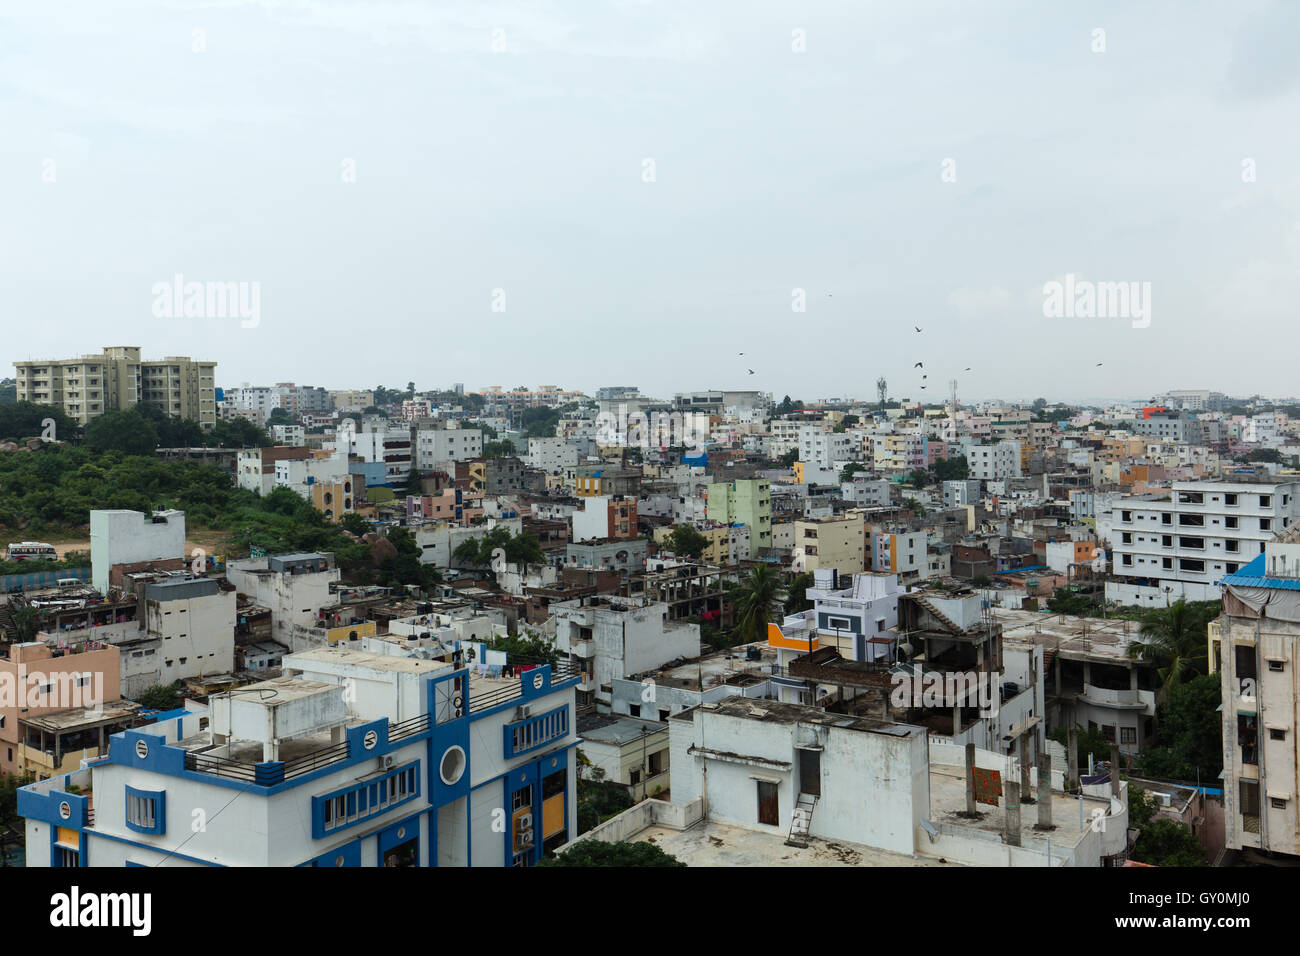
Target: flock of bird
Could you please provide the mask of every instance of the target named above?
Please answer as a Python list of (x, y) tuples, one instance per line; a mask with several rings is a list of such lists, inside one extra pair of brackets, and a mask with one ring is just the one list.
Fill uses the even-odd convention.
[[(924, 363), (919, 361), (914, 364), (913, 368), (924, 368)], [(918, 326), (914, 326), (915, 332), (919, 334), (923, 332), (922, 328)], [(921, 377), (923, 383), (928, 380), (928, 375), (923, 373)], [(919, 385), (922, 390), (924, 390), (928, 387), (924, 384)], [(966, 367), (964, 371), (971, 371), (972, 367)]]
[[(913, 368), (925, 369), (923, 362), (919, 361), (914, 364)], [(922, 328), (918, 326), (914, 326), (915, 332), (919, 334), (923, 332)], [(923, 373), (921, 377), (923, 383), (928, 380), (928, 375)], [(755, 374), (754, 370), (751, 368), (747, 370), (750, 375)], [(1102, 367), (1105, 363), (1098, 362), (1095, 367)], [(928, 387), (922, 383), (920, 387), (923, 391)], [(972, 367), (966, 367), (964, 371), (972, 371)], [(827, 293), (827, 297), (833, 297), (832, 293)], [(739, 355), (744, 356), (745, 352), (740, 352)]]

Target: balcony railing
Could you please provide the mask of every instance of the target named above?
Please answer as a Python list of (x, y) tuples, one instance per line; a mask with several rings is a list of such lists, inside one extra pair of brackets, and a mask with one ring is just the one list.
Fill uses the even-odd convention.
[(211, 774), (252, 783), (257, 781), (257, 764), (208, 754), (187, 752), (185, 756), (185, 769), (193, 771)]
[(390, 742), (396, 741), (418, 735), (428, 730), (432, 724), (429, 713), (425, 713), (417, 717), (394, 724), (390, 724), (388, 738)]
[[(520, 696), (523, 692), (521, 683), (517, 681), (509, 686), (469, 697), (469, 711), (476, 711), (490, 708)], [(551, 680), (553, 684), (572, 679), (582, 679), (582, 669), (578, 662), (567, 660), (561, 660), (551, 665)], [(512, 656), (510, 663), (514, 665), (531, 663)]]
[(1083, 687), (1083, 696), (1097, 703), (1121, 706), (1135, 706), (1143, 703), (1139, 697), (1138, 691), (1131, 689), (1116, 689), (1104, 688), (1085, 683)]
[(350, 753), (350, 746), (346, 740), (341, 743), (294, 758), (283, 763), (283, 779), (291, 779), (295, 777), (310, 773), (330, 764), (347, 758)]

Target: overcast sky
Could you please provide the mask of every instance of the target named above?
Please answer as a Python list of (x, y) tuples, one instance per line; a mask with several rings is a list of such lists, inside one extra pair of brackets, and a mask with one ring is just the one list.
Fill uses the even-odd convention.
[[(286, 0), (186, 2), (7, 0), (0, 8), (0, 377), (19, 359), (65, 357), (118, 344), (218, 361), (218, 385), (293, 381), (330, 387), (552, 384), (591, 391), (602, 385), (636, 385), (654, 396), (696, 388), (756, 388), (797, 397), (872, 396), (882, 374), (893, 396), (940, 400), (955, 376), (962, 398), (1094, 400), (1203, 386), (1238, 394), (1294, 395), (1300, 295), (1300, 4), (1226, 0), (1217, 3), (863, 2)], [(1150, 283), (1149, 318), (1045, 316), (1044, 284), (1070, 274), (1085, 281)], [(156, 287), (180, 274), (188, 281), (258, 283), (258, 317), (162, 315)]]

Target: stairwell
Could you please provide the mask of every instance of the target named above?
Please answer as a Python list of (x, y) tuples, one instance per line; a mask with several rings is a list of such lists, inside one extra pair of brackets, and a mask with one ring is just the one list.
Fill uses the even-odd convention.
[(918, 603), (928, 611), (942, 623), (951, 633), (958, 634), (964, 633), (964, 629), (958, 625), (934, 606), (928, 599), (922, 598), (918, 598)]

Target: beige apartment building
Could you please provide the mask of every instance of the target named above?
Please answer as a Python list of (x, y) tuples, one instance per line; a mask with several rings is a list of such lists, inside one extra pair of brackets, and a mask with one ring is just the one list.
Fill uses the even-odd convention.
[(211, 429), (216, 421), (215, 386), (215, 363), (196, 361), (186, 357), (169, 357), (154, 361), (143, 361), (140, 347), (109, 347), (101, 354), (61, 360), (15, 362), (17, 400), (56, 406), (81, 426), (107, 411), (128, 409), (139, 403), (155, 404), (170, 416), (192, 419), (205, 429)]
[(1248, 860), (1258, 861), (1251, 851), (1300, 857), (1300, 776), (1295, 740), (1300, 727), (1300, 694), (1297, 690), (1296, 669), (1300, 662), (1300, 529), (1299, 524), (1264, 544), (1263, 553), (1223, 579), (1222, 615), (1208, 627), (1210, 672), (1220, 674), (1222, 703), (1219, 713), (1222, 722), (1225, 843), (1229, 849), (1247, 851)]
[(843, 575), (859, 574), (866, 569), (865, 528), (861, 515), (842, 519), (798, 520), (794, 522), (794, 541), (792, 551), (792, 566), (800, 572), (813, 572), (819, 570), (837, 570)]

